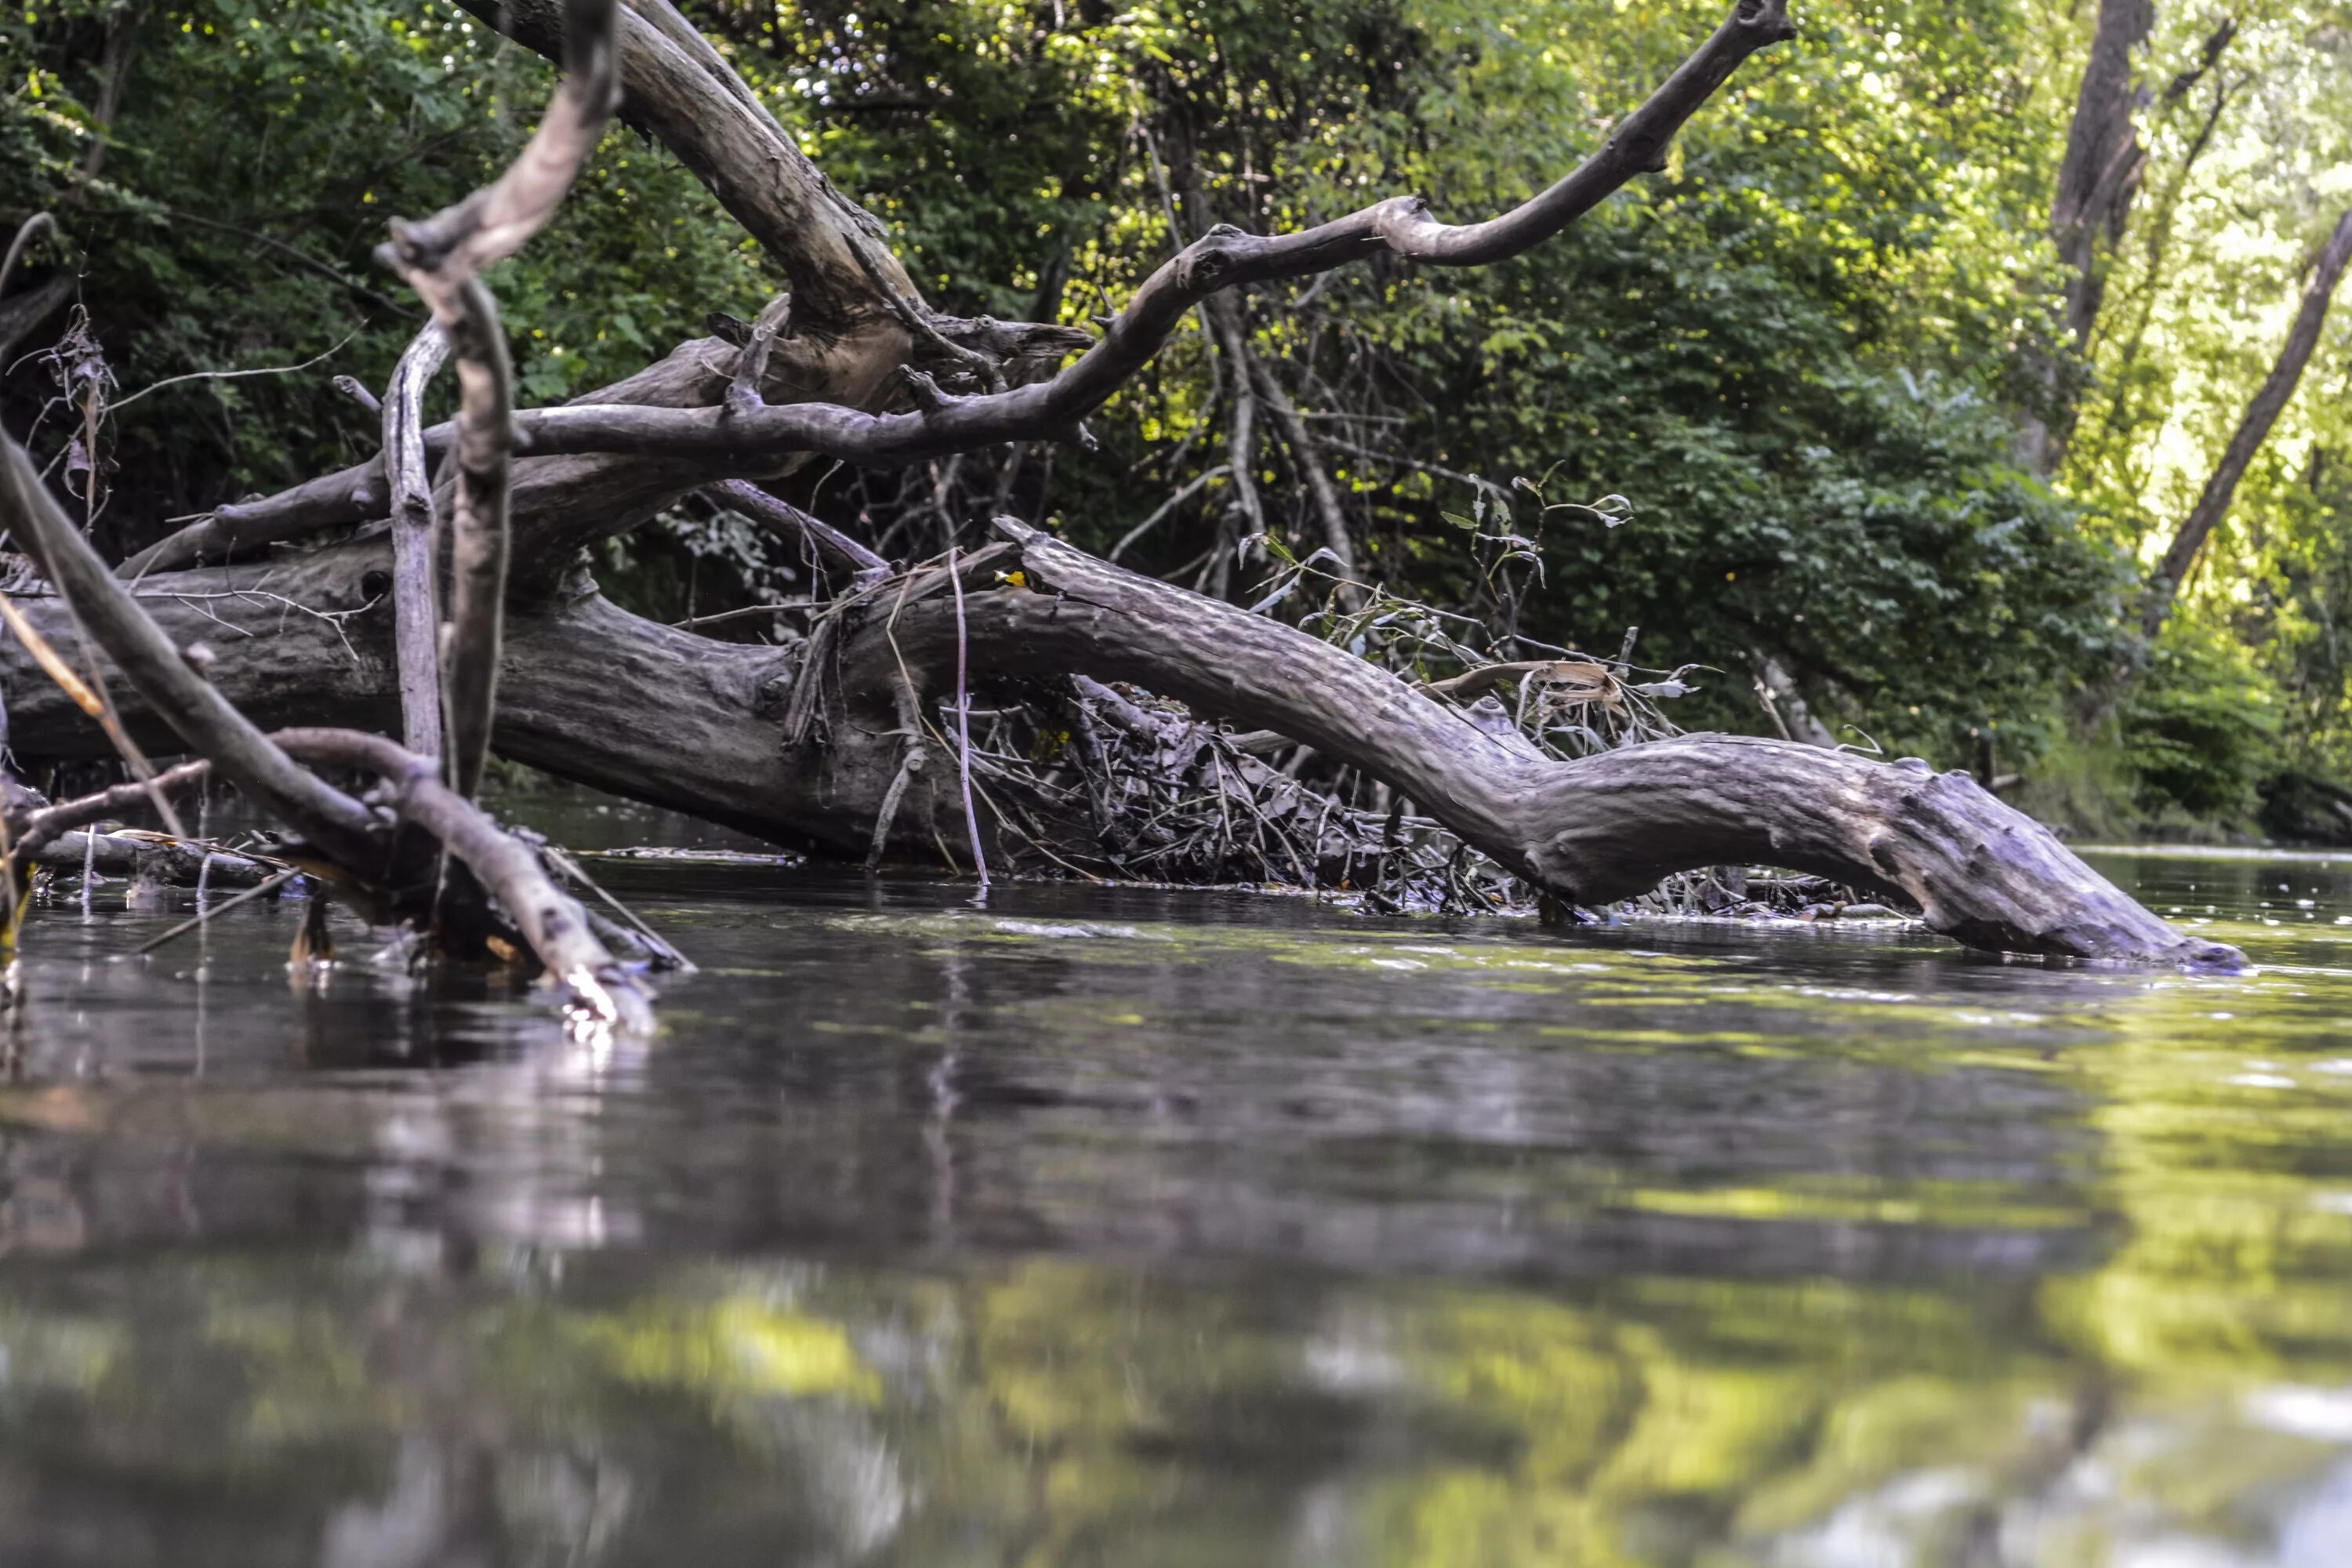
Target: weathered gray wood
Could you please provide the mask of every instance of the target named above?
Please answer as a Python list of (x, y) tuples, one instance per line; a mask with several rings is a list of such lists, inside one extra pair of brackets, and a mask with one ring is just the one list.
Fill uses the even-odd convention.
[(406, 751), (386, 738), (342, 729), (312, 728), (278, 731), (271, 738), (286, 753), (310, 763), (364, 769), (382, 778), (385, 801), (397, 815), (435, 837), (489, 890), (549, 973), (570, 991), (576, 1004), (589, 1009), (593, 1022), (646, 1033), (652, 1026), (649, 992), (604, 947), (581, 905), (556, 885), (530, 847), (506, 832), (459, 793), (441, 781), (436, 760)]
[[(2231, 965), (2237, 954), (2166, 925), (2092, 871), (2045, 830), (1967, 778), (1785, 742), (1696, 735), (1564, 763), (1530, 759), (1398, 678), (1280, 623), (1134, 574), (1025, 530), (1017, 542), (1032, 590), (994, 584), (1002, 560), (967, 569), (965, 643), (974, 679), (1074, 672), (1132, 680), (1220, 718), (1278, 731), (1379, 777), (1476, 847), (1570, 901), (1600, 902), (1642, 891), (1668, 872), (1715, 863), (1778, 864), (1905, 896), (1955, 939), (1986, 949), (2132, 962)], [(495, 741), (501, 752), (562, 776), (798, 846), (860, 858), (901, 764), (895, 689), (901, 663), (934, 693), (951, 689), (957, 639), (953, 601), (936, 571), (921, 584), (884, 584), (860, 597), (824, 683), (822, 739), (784, 746), (784, 711), (803, 670), (801, 650), (713, 642), (632, 616), (592, 594), (512, 616)], [(276, 629), (274, 637), (224, 637), (213, 679), (225, 694), (280, 721), (388, 718), (394, 710), (390, 626), (382, 609), (346, 623), (353, 653), (328, 623), (272, 607), (169, 596), (175, 587), (216, 593), (236, 568), (152, 584), (145, 602), (174, 634), (193, 635), (215, 614)], [(78, 709), (42, 688), (21, 652), (0, 650), (20, 751), (100, 755), (106, 743)], [(382, 564), (382, 547), (352, 543), (273, 580), (319, 604), (358, 602), (354, 580)], [(893, 838), (911, 849), (962, 825), (952, 778), (924, 776), (905, 790)], [(44, 626), (58, 621), (54, 600), (25, 606)], [(153, 715), (125, 708), (134, 734), (152, 732)], [(1090, 820), (1054, 821), (1047, 827), (1089, 836)]]
[(448, 353), (449, 339), (436, 321), (421, 331), (396, 364), (382, 407), (384, 458), (391, 475), (391, 535), (395, 637), (404, 744), (421, 755), (439, 755), (444, 748), (438, 637), (437, 519), (425, 458), (422, 409), (424, 393)]

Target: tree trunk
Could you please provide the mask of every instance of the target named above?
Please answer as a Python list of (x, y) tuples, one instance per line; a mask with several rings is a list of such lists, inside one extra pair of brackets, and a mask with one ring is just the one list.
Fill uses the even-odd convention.
[(2181, 524), (2158, 567), (2147, 596), (2144, 623), (2150, 637), (2161, 629), (2190, 568), (2211, 532), (2227, 515), (2239, 483), (2294, 394), (2321, 333), (2335, 291), (2352, 258), (2352, 209), (2346, 210), (2321, 251), (2277, 361), (2251, 402), (2194, 508)]
[[(1145, 367), (1196, 306), (1238, 323), (1225, 290), (1317, 275), (1376, 255), (1437, 268), (1487, 265), (1539, 245), (1664, 158), (1673, 135), (1750, 55), (1794, 36), (1781, 0), (1738, 0), (1729, 15), (1587, 159), (1533, 198), (1482, 222), (1445, 224), (1421, 197), (1393, 197), (1299, 233), (1260, 236), (1212, 226), (1151, 275), (1096, 339), (1055, 325), (947, 318), (924, 308), (867, 216), (839, 195), (666, 0), (511, 0), (495, 23), (538, 50), (567, 53), (567, 89), (508, 174), (425, 223), (395, 227), (393, 252), (450, 330), (487, 333), (487, 313), (454, 292), (536, 226), (592, 139), (616, 68), (626, 116), (658, 135), (776, 258), (794, 292), (622, 383), (561, 407), (506, 412), (493, 365), (473, 365), (461, 504), (513, 568), (503, 609), (474, 592), (448, 646), (474, 666), (467, 701), (441, 700), (456, 758), (490, 748), (567, 779), (853, 858), (877, 846), (927, 857), (965, 835), (993, 856), (1016, 837), (1055, 861), (1096, 861), (1120, 826), (1104, 805), (991, 764), (933, 726), (940, 699), (982, 682), (1010, 710), (1068, 703), (1160, 736), (1159, 720), (1079, 675), (1131, 679), (1210, 717), (1278, 733), (1359, 770), (1535, 888), (1576, 904), (1637, 894), (1670, 872), (1725, 862), (1786, 865), (1911, 900), (1936, 929), (1982, 948), (2102, 960), (2228, 965), (2239, 955), (2167, 927), (1965, 775), (1785, 742), (1698, 735), (1559, 762), (1363, 660), (1272, 619), (1126, 572), (1003, 519), (1004, 543), (889, 576), (835, 537), (853, 576), (793, 648), (725, 645), (631, 616), (602, 599), (576, 564), (581, 546), (624, 532), (694, 489), (782, 474), (813, 455), (889, 467), (1020, 442), (1090, 442), (1083, 422)], [(356, 810), (346, 834), (379, 845), (379, 815), (294, 766), (257, 728), (401, 723), (389, 526), (257, 565), (219, 564), (251, 546), (386, 519), (415, 477), (414, 454), (446, 455), (457, 436), (445, 426), (376, 459), (200, 522), (106, 575), (68, 527), (42, 521), (36, 482), (12, 442), (5, 521), (38, 521), (61, 588), (130, 678), (122, 718), (152, 744), (183, 735), (251, 793), (319, 832)], [(304, 756), (366, 761), (407, 819), (488, 868), (512, 860), (419, 760), (379, 742), (289, 736)], [(0, 658), (21, 752), (100, 755), (89, 721), (12, 646)], [(32, 595), (24, 606), (40, 634), (62, 638), (72, 617), (59, 597)], [(767, 521), (828, 547), (817, 523), (738, 492)], [(1232, 333), (1235, 396), (1251, 395), (1245, 342)], [(1322, 877), (1319, 820), (1299, 880)], [(960, 765), (927, 766), (929, 731)]]
[(2053, 202), (2052, 233), (2068, 273), (2065, 290), (2065, 326), (2078, 350), (2087, 346), (2105, 294), (2104, 251), (2120, 238), (2146, 163), (2134, 119), (2142, 96), (2135, 80), (2134, 55), (2145, 45), (2154, 22), (2153, 0), (2102, 0)]
[(2038, 472), (2055, 471), (2074, 420), (2082, 387), (2081, 356), (2089, 346), (2105, 297), (2108, 252), (2121, 237), (2147, 162), (2133, 118), (2143, 96), (2135, 80), (2134, 56), (2146, 43), (2154, 22), (2153, 0), (2102, 0), (2053, 198), (2051, 232), (2063, 271), (2062, 321), (2074, 357), (2051, 356), (2036, 366), (2044, 404), (2025, 420), (2026, 457)]
[[(1243, 727), (1271, 729), (1379, 779), (1515, 873), (1570, 903), (1597, 904), (1643, 892), (1668, 873), (1716, 864), (1772, 863), (1916, 901), (1932, 927), (1983, 949), (2104, 960), (2227, 965), (2234, 952), (2170, 928), (2099, 878), (2039, 825), (1989, 795), (1968, 775), (1787, 742), (1724, 736), (1685, 736), (1563, 763), (1508, 745), (1385, 670), (1265, 617), (1124, 571), (1018, 525), (1002, 521), (1018, 559), (966, 559), (965, 647), (975, 680), (1084, 673), (1138, 683)], [(944, 572), (934, 566), (878, 584), (847, 608), (829, 656), (813, 640), (789, 648), (719, 644), (622, 612), (577, 579), (564, 597), (509, 620), (495, 740), (499, 752), (565, 778), (836, 857), (862, 858), (898, 767), (897, 691), (902, 670), (929, 696), (951, 689), (958, 630)], [(398, 709), (390, 613), (381, 605), (338, 623), (251, 598), (259, 571), (233, 567), (149, 580), (140, 596), (171, 637), (212, 640), (215, 689), (263, 725), (394, 722)], [(16, 745), (31, 754), (101, 755), (103, 738), (11, 647), (0, 666), (16, 702)], [(270, 592), (330, 612), (367, 604), (361, 581), (389, 567), (383, 545), (371, 541), (321, 551), (274, 574)], [(957, 843), (963, 824), (951, 769), (929, 767), (905, 792), (890, 837), (901, 852), (935, 859), (934, 837)], [(1097, 859), (1094, 825), (1032, 801), (1056, 849)], [(26, 605), (44, 630), (65, 630), (57, 600)], [(165, 743), (155, 716), (131, 709), (132, 733)], [(800, 739), (788, 732), (796, 697), (817, 716)], [(997, 585), (996, 573), (1016, 563), (1030, 586)], [(263, 635), (231, 637), (215, 616)]]

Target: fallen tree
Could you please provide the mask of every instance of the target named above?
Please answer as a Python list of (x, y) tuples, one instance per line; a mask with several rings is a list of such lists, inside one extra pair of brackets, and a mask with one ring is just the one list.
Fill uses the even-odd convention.
[[(422, 338), (384, 397), (385, 450), (370, 462), (218, 512), (121, 563), (108, 592), (77, 572), (20, 451), (11, 447), (6, 503), (19, 537), (42, 539), (47, 582), (19, 606), (36, 634), (62, 644), (77, 614), (128, 683), (120, 724), (140, 747), (200, 751), (351, 876), (384, 883), (386, 814), (278, 772), (296, 756), (369, 765), (428, 827), (513, 911), (522, 871), (448, 816), (471, 790), (486, 747), (562, 777), (838, 856), (1055, 864), (1087, 874), (1131, 874), (1151, 825), (1121, 809), (1135, 781), (1102, 761), (1104, 728), (1144, 738), (1136, 769), (1202, 768), (1222, 831), (1211, 872), (1253, 831), (1262, 864), (1328, 886), (1355, 874), (1365, 822), (1300, 788), (1198, 721), (1233, 721), (1355, 769), (1393, 792), (1378, 847), (1393, 849), (1410, 803), (1464, 846), (1566, 906), (1606, 903), (1694, 867), (1759, 862), (1830, 877), (1915, 905), (1932, 927), (1983, 949), (2118, 961), (2230, 965), (2237, 954), (2168, 927), (1965, 775), (1782, 742), (1690, 735), (1563, 759), (1481, 716), (1465, 688), (1427, 689), (1278, 620), (1131, 574), (1009, 521), (995, 542), (903, 567), (757, 489), (815, 456), (886, 466), (1018, 441), (1089, 444), (1084, 421), (1153, 357), (1187, 313), (1228, 289), (1313, 275), (1379, 254), (1433, 267), (1486, 265), (1537, 246), (1664, 157), (1675, 132), (1754, 52), (1794, 35), (1780, 0), (1745, 0), (1591, 157), (1546, 191), (1486, 222), (1447, 226), (1418, 197), (1394, 197), (1305, 232), (1262, 237), (1215, 227), (1170, 258), (1095, 338), (1059, 324), (958, 319), (931, 311), (886, 247), (884, 228), (834, 190), (721, 59), (664, 0), (616, 12), (607, 0), (481, 2), (476, 14), (570, 68), (564, 92), (515, 171), (427, 225), (397, 226), (387, 258), (418, 286), (458, 363), (465, 409), (453, 425), (420, 430), (416, 399), (441, 351)], [(600, 121), (601, 83), (618, 71), (622, 117), (665, 142), (774, 257), (793, 286), (751, 322), (727, 322), (636, 375), (560, 407), (510, 411), (494, 307), (474, 275), (543, 219)], [(832, 591), (803, 640), (786, 647), (725, 643), (635, 616), (599, 595), (580, 551), (712, 486), (746, 516), (796, 541)], [(101, 755), (110, 742), (78, 704), (13, 648), (2, 667), (19, 753)], [(207, 704), (264, 727), (331, 725), (404, 733), (410, 751), (356, 737), (258, 751)], [(154, 652), (203, 647), (201, 697)], [(1044, 769), (970, 739), (976, 695), (995, 732)], [(412, 753), (438, 736), (446, 771), (432, 791)], [(539, 945), (551, 970), (569, 975), (581, 963)], [(1178, 715), (1108, 679), (1185, 703)], [(1368, 590), (1344, 578), (1329, 593), (1342, 605)]]

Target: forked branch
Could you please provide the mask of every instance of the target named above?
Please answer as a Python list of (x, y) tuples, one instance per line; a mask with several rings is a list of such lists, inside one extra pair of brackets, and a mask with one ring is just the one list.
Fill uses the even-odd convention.
[[(394, 223), (383, 256), (427, 302), (457, 358), (462, 405), (457, 426), (457, 483), (452, 515), (452, 618), (439, 661), (450, 780), (462, 796), (474, 794), (488, 754), (510, 544), (508, 509), (512, 448), (512, 371), (495, 301), (478, 277), (483, 268), (515, 253), (551, 217), (598, 142), (621, 93), (614, 37), (616, 0), (565, 0), (563, 84), (524, 151), (498, 179), (427, 220)], [(383, 459), (399, 487), (410, 453), (387, 447)], [(413, 718), (405, 721), (412, 737), (420, 730)]]
[[(1263, 237), (1214, 227), (1159, 268), (1079, 359), (1045, 380), (973, 395), (925, 395), (911, 411), (874, 413), (848, 405), (845, 386), (826, 388), (831, 400), (724, 407), (724, 383), (697, 406), (662, 406), (635, 396), (525, 411), (515, 416), (519, 457), (608, 455), (658, 459), (676, 478), (672, 497), (723, 478), (768, 474), (803, 453), (888, 468), (1018, 440), (1083, 441), (1083, 422), (1154, 358), (1191, 309), (1221, 290), (1310, 276), (1380, 254), (1445, 268), (1484, 265), (1514, 257), (1563, 230), (1639, 174), (1660, 167), (1672, 137), (1750, 54), (1794, 36), (1783, 0), (1739, 0), (1730, 16), (1585, 161), (1543, 193), (1488, 221), (1455, 226), (1438, 221), (1423, 197), (1394, 197), (1307, 231)], [(751, 111), (651, 26), (631, 16), (623, 21), (634, 110), (641, 105), (637, 64), (644, 50), (646, 100), (659, 100), (665, 118), (658, 132), (742, 216), (763, 190), (786, 192), (787, 205), (745, 221), (838, 303), (846, 286), (862, 291), (872, 312), (887, 318), (891, 307), (865, 272), (882, 258), (861, 248), (855, 222), (822, 190), (796, 150), (767, 172), (703, 167), (727, 152), (717, 123), (750, 122)], [(240, 542), (286, 537), (383, 515), (385, 489), (380, 462), (320, 479), (222, 519)], [(518, 526), (518, 563), (583, 543), (583, 509), (596, 503), (581, 489), (557, 485)], [(933, 317), (943, 336), (988, 353), (992, 339), (1058, 351), (1075, 342), (1068, 331), (983, 321), (966, 338)], [(550, 0), (521, 0), (502, 25), (545, 53)], [(604, 531), (629, 528), (651, 508), (602, 506)], [(794, 319), (823, 319), (795, 270)], [(776, 229), (793, 213), (812, 225), (800, 241)], [(919, 362), (928, 344), (919, 339), (907, 350)], [(187, 560), (186, 543), (159, 560)]]
[(445, 743), (441, 722), (441, 686), (438, 650), (438, 521), (426, 460), (422, 416), (424, 392), (449, 353), (449, 338), (436, 321), (422, 330), (396, 363), (382, 408), (383, 460), (390, 477), (395, 655), (402, 710), (403, 735), (408, 750), (425, 755), (441, 755)]

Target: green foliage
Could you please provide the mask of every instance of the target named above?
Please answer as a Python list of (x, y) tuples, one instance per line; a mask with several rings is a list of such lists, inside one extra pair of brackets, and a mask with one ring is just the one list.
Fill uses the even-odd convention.
[[(373, 450), (373, 420), (328, 384), (339, 371), (379, 387), (424, 311), (373, 253), (392, 215), (424, 215), (459, 196), (514, 154), (553, 83), (537, 57), (488, 45), (478, 25), (448, 5), (392, 5), (373, 0), (202, 0), (124, 11), (135, 28), (100, 167), (89, 176), (110, 5), (67, 0), (14, 9), (0, 23), (0, 47), (25, 89), (0, 101), (0, 217), (47, 207), (82, 259), (79, 295), (122, 397), (172, 376), (321, 363), (299, 373), (183, 381), (125, 410), (108, 430), (106, 542), (121, 550), (155, 535), (165, 518), (300, 479)], [(526, 401), (553, 401), (633, 372), (698, 326), (707, 309), (752, 310), (769, 292), (752, 247), (673, 158), (616, 132), (543, 241), (494, 274)], [(50, 391), (29, 366), (5, 383), (10, 426), (22, 434)]]
[[(1465, 272), (1370, 264), (1244, 303), (1246, 341), (1318, 433), (1364, 566), (1402, 596), (1465, 609), (1534, 641), (1613, 652), (1631, 626), (1650, 662), (1710, 666), (1676, 716), (1691, 727), (1765, 728), (1750, 677), (1769, 658), (1825, 721), (1949, 766), (1990, 726), (2007, 769), (2064, 740), (2075, 710), (2108, 710), (2116, 671), (2146, 665), (2126, 741), (2139, 793), (2175, 810), (2237, 812), (2248, 773), (2276, 753), (2326, 772), (2352, 762), (2352, 651), (2337, 648), (2352, 594), (2346, 535), (2346, 321), (2338, 318), (2197, 581), (2198, 626), (2147, 657), (2124, 614), (2143, 560), (2179, 518), (2273, 352), (2312, 238), (2350, 198), (2352, 36), (2340, 5), (2242, 7), (2221, 69), (2195, 74), (2221, 11), (2164, 9), (2147, 62), (2149, 165), (2086, 358), (2054, 339), (2048, 202), (2090, 18), (2053, 0), (1808, 0), (1798, 41), (1749, 63), (1679, 136), (1666, 165), (1512, 264)], [(1460, 220), (1515, 204), (1576, 164), (1721, 16), (1719, 0), (1633, 7), (1600, 0), (1174, 0), (1123, 9), (1052, 0), (709, 0), (691, 12), (835, 180), (888, 221), (912, 275), (943, 309), (1078, 321), (1116, 307), (1183, 239), (1213, 222), (1290, 230), (1409, 190)], [(190, 0), (128, 12), (114, 0), (37, 0), (0, 18), (13, 93), (0, 101), (0, 216), (52, 207), (83, 262), (82, 299), (121, 395), (172, 376), (324, 362), (303, 372), (170, 385), (111, 425), (101, 526), (118, 550), (227, 496), (292, 481), (373, 449), (372, 421), (326, 387), (336, 370), (380, 383), (418, 312), (371, 255), (388, 215), (432, 211), (511, 155), (551, 84), (550, 70), (439, 0)], [(668, 154), (617, 131), (548, 237), (496, 276), (527, 403), (559, 401), (628, 374), (723, 310), (750, 315), (776, 282), (754, 247)], [(1228, 453), (1235, 378), (1195, 324), (1094, 422), (1106, 451), (984, 454), (901, 476), (807, 472), (797, 498), (896, 551), (925, 548), (1005, 507), (1105, 549)], [(608, 552), (607, 584), (656, 614), (782, 590), (724, 527), (670, 519)], [(1127, 558), (1192, 583), (1238, 537), (1232, 478), (1210, 477)], [(1271, 530), (1300, 556), (1321, 539), (1301, 457), (1263, 416), (1253, 458)], [(2051, 400), (2050, 365), (2087, 390), (2053, 478), (2020, 460), (2024, 417)], [(1488, 523), (1539, 544), (1544, 564), (1500, 567), (1453, 522), (1480, 494), (1511, 500)], [(137, 22), (98, 173), (89, 173), (115, 17)], [(55, 391), (36, 361), (0, 386), (12, 429), (31, 427)], [(1632, 500), (1622, 525), (1552, 505), (1613, 493)], [(2263, 679), (2275, 687), (2269, 728), (2242, 722)], [(35, 432), (45, 461), (65, 439), (54, 413)]]
[(2147, 669), (2129, 687), (2119, 713), (2119, 729), (2142, 808), (2153, 814), (2174, 807), (2198, 817), (2243, 820), (2254, 813), (2256, 786), (2274, 769), (2280, 724), (2278, 691), (2248, 650), (2226, 631), (2193, 614), (2176, 614), (2151, 650)]

